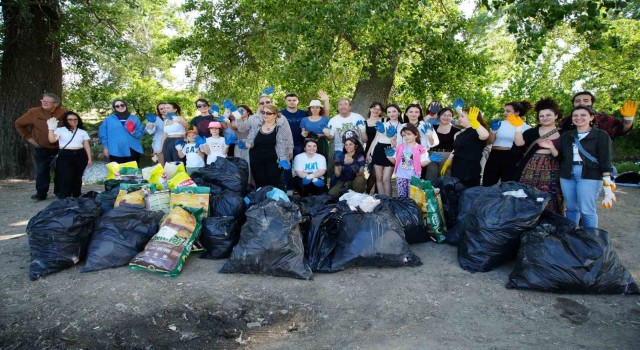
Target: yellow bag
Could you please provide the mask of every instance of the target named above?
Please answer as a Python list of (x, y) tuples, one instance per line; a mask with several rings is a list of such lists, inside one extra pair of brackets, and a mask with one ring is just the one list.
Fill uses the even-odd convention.
[(209, 207), (210, 187), (179, 187), (171, 192), (170, 203), (169, 207), (172, 208), (179, 205), (192, 208), (203, 208), (205, 218), (208, 214)]
[(124, 204), (145, 206), (145, 202), (144, 198), (143, 187), (149, 187), (149, 184), (130, 184), (122, 183), (115, 202), (114, 204), (114, 208)]
[(186, 173), (185, 167), (183, 163), (181, 162), (166, 162), (164, 167), (164, 171), (166, 175), (169, 180), (171, 179), (180, 173)]
[(180, 187), (198, 187), (195, 183), (186, 172), (181, 172), (175, 175), (168, 181), (168, 185), (169, 189), (173, 190)]
[(154, 165), (156, 166), (149, 167), (142, 169), (143, 177), (146, 180), (151, 184), (155, 184), (157, 190), (163, 190), (168, 189), (167, 177), (161, 164)]
[(129, 162), (120, 164), (116, 162), (112, 162), (107, 164), (106, 166), (108, 170), (108, 174), (105, 180), (116, 179), (120, 179), (120, 169), (125, 167), (132, 168), (138, 168), (137, 162), (133, 161)]
[(410, 198), (420, 207), (422, 211), (423, 217), (426, 217), (427, 212), (426, 201), (426, 196), (425, 191), (418, 187), (413, 185), (410, 185)]

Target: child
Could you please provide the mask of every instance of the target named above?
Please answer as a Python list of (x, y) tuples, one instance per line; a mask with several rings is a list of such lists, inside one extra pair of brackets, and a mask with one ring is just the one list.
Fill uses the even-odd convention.
[(194, 130), (186, 130), (186, 142), (187, 142), (184, 146), (180, 144), (175, 145), (177, 150), (180, 158), (186, 158), (186, 172), (190, 175), (197, 170), (205, 166), (204, 159), (204, 153), (201, 152), (198, 146), (195, 141), (195, 137), (199, 134)]
[(409, 197), (410, 181), (413, 176), (420, 178), (422, 167), (427, 166), (430, 162), (428, 153), (426, 148), (420, 144), (420, 138), (418, 128), (411, 124), (407, 124), (401, 131), (401, 135), (403, 139), (404, 143), (398, 143), (395, 150), (392, 148), (387, 148), (385, 151), (390, 162), (395, 164), (394, 171), (397, 178), (397, 187), (398, 197)]
[(216, 122), (210, 122), (208, 126), (210, 131), (211, 137), (206, 138), (206, 142), (201, 148), (207, 156), (206, 159), (206, 164), (209, 165), (215, 162), (218, 157), (226, 157), (228, 146), (228, 144), (224, 137), (221, 134), (222, 126), (220, 122), (214, 121)]

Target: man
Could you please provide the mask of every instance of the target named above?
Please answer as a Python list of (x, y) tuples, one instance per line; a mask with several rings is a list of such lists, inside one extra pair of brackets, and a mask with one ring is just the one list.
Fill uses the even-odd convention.
[(328, 139), (334, 141), (334, 151), (338, 152), (342, 152), (343, 148), (342, 137), (345, 132), (350, 130), (356, 132), (359, 140), (363, 143), (367, 143), (365, 120), (361, 114), (351, 112), (351, 104), (349, 99), (343, 98), (338, 101), (338, 108), (339, 114), (333, 117), (329, 121), (328, 128), (323, 130)]
[[(61, 106), (61, 100), (57, 95), (50, 93), (44, 93), (41, 99), (41, 106), (32, 108), (15, 121), (15, 127), (21, 137), (35, 147), (34, 154), (34, 161), (36, 168), (36, 193), (30, 198), (38, 201), (46, 199), (49, 190), (50, 176), (50, 166), (51, 160), (55, 157), (58, 152), (58, 144), (49, 142), (47, 120), (53, 117), (60, 120), (67, 110)], [(57, 194), (57, 182), (54, 178), (54, 194)]]
[[(594, 125), (599, 128), (607, 132), (613, 141), (618, 136), (622, 136), (628, 134), (632, 128), (635, 109), (632, 114), (627, 116), (622, 120), (609, 116), (599, 112), (596, 112), (594, 116)], [(593, 105), (596, 101), (595, 95), (588, 91), (577, 92), (573, 97), (572, 102), (574, 108), (580, 106), (585, 106), (593, 108)], [(577, 128), (573, 125), (571, 116), (570, 115), (557, 122), (563, 132)]]

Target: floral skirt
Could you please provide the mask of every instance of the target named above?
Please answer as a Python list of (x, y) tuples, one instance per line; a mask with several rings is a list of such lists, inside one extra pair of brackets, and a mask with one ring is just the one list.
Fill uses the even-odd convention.
[(551, 195), (551, 199), (545, 209), (561, 214), (565, 214), (564, 205), (559, 180), (559, 163), (552, 155), (535, 153), (524, 167), (520, 180), (521, 183), (534, 187)]

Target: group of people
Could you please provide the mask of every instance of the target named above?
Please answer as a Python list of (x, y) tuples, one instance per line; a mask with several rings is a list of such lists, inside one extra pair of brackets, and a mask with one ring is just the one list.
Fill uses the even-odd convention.
[[(189, 121), (182, 116), (180, 105), (162, 102), (156, 105), (156, 114), (147, 114), (145, 123), (129, 112), (126, 102), (118, 98), (112, 104), (113, 112), (100, 125), (98, 133), (105, 157), (114, 162), (138, 161), (144, 151), (140, 139), (146, 134), (152, 135), (153, 159), (158, 162), (183, 162), (189, 175), (219, 158), (231, 155), (246, 160), (250, 168), (250, 183), (256, 187), (271, 186), (294, 190), (301, 195), (313, 195), (327, 192), (337, 196), (349, 189), (360, 192), (392, 195), (392, 178), (395, 174), (398, 196), (409, 197), (410, 179), (414, 176), (433, 181), (445, 174), (457, 178), (467, 187), (493, 185), (501, 181), (519, 181), (549, 193), (552, 198), (547, 209), (566, 214), (568, 218), (587, 227), (597, 227), (596, 204), (601, 187), (605, 192), (603, 206), (610, 207), (615, 199), (615, 185), (611, 178), (611, 140), (630, 131), (638, 104), (626, 102), (620, 110), (623, 121), (594, 111), (595, 97), (589, 92), (580, 92), (573, 96), (573, 111), (564, 119), (558, 104), (551, 98), (542, 99), (533, 105), (525, 100), (504, 104), (504, 120), (494, 119), (487, 124), (478, 107), (465, 108), (463, 100), (457, 99), (450, 108), (433, 101), (425, 111), (420, 104), (409, 104), (404, 110), (397, 104), (371, 103), (366, 118), (352, 111), (348, 98), (337, 101), (338, 114), (330, 118), (330, 103), (326, 92), (318, 91), (318, 99), (310, 101), (306, 109), (298, 109), (299, 99), (294, 93), (285, 96), (286, 109), (278, 110), (269, 94), (260, 95), (255, 113), (248, 105), (236, 106), (225, 100), (223, 111), (203, 98), (194, 102), (199, 114)], [(80, 196), (82, 172), (92, 162), (88, 136), (78, 115), (61, 107), (59, 98), (51, 93), (42, 96), (41, 107), (33, 108), (15, 122), (16, 128), (23, 138), (36, 147), (36, 200), (45, 199), (49, 188), (49, 167), (52, 159), (58, 158), (53, 192), (57, 197)], [(533, 107), (538, 123), (533, 128), (525, 123), (523, 118)]]

